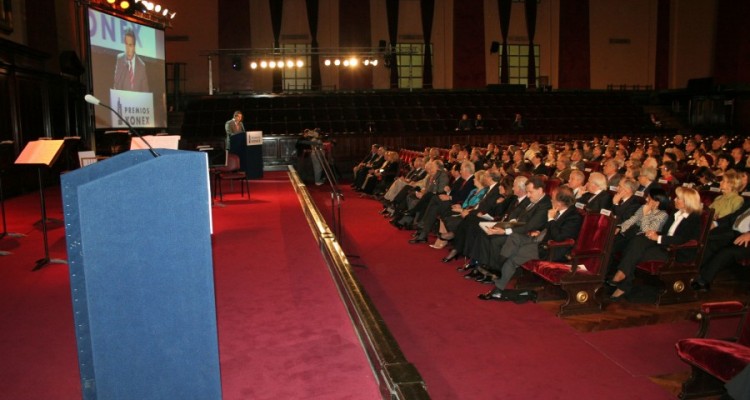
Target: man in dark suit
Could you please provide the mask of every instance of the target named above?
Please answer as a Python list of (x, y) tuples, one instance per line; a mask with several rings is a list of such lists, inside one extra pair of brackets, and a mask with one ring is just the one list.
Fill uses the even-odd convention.
[(579, 198), (577, 202), (583, 205), (586, 211), (591, 212), (598, 212), (603, 209), (611, 210), (612, 204), (612, 197), (608, 191), (607, 182), (606, 177), (601, 173), (595, 172), (590, 174), (586, 187), (587, 192)]
[(411, 244), (420, 243), (425, 243), (429, 233), (439, 217), (448, 217), (451, 213), (451, 206), (454, 204), (462, 204), (468, 195), (474, 187), (474, 165), (469, 161), (464, 161), (459, 167), (459, 175), (450, 186), (447, 192), (436, 196), (432, 196), (421, 220), (421, 226), (410, 241)]
[(543, 162), (543, 156), (539, 153), (535, 153), (531, 160), (532, 164), (531, 173), (534, 175), (539, 175), (550, 176), (550, 170)]
[(125, 52), (118, 54), (116, 60), (113, 89), (143, 92), (148, 92), (149, 88), (146, 71), (146, 65), (142, 59), (134, 53), (137, 40), (133, 29), (128, 27), (124, 32), (123, 37), (125, 45)]
[(374, 170), (379, 169), (385, 162), (385, 154), (386, 150), (385, 147), (378, 146), (376, 154), (369, 162), (365, 163), (356, 169), (354, 179), (352, 186), (355, 190), (359, 191), (369, 173), (374, 172)]
[[(460, 254), (467, 254), (465, 247), (472, 242), (477, 233), (476, 228), (480, 234), (479, 222), (483, 220), (480, 216), (487, 214), (496, 207), (499, 199), (504, 198), (500, 190), (499, 182), (502, 176), (497, 172), (491, 171), (484, 175), (483, 185), (489, 188), (486, 194), (473, 210), (467, 211), (463, 219), (454, 232), (453, 244), (454, 248), (442, 261), (448, 262), (454, 259)], [(527, 178), (521, 177), (516, 179), (522, 179), (525, 184)]]
[(495, 288), (486, 294), (480, 295), (480, 299), (489, 300), (503, 300), (502, 292), (506, 287), (518, 267), (529, 260), (549, 257), (550, 261), (561, 262), (566, 261), (572, 246), (556, 247), (550, 252), (540, 245), (550, 240), (555, 241), (562, 241), (570, 239), (577, 239), (583, 220), (581, 213), (574, 206), (575, 198), (571, 189), (566, 186), (560, 186), (557, 191), (553, 205), (546, 213), (547, 221), (542, 230), (535, 230), (524, 233), (515, 232), (508, 237), (500, 252), (502, 264), (501, 278), (494, 280)]
[(638, 187), (638, 183), (634, 180), (630, 178), (623, 178), (619, 183), (617, 192), (613, 198), (613, 212), (617, 218), (618, 223), (622, 223), (634, 215), (637, 210), (641, 207), (643, 201), (634, 195)]
[(610, 188), (617, 187), (622, 176), (618, 172), (619, 166), (618, 161), (614, 159), (610, 159), (605, 162), (603, 166), (603, 170), (602, 171), (607, 179), (607, 183)]
[(443, 193), (450, 180), (448, 175), (441, 160), (430, 160), (425, 167), (428, 173), (427, 181), (424, 188), (407, 196), (404, 202), (396, 206), (397, 211), (392, 220), (392, 224), (400, 229), (408, 226), (413, 222), (415, 217), (423, 213), (433, 196)]
[(535, 176), (529, 179), (526, 184), (526, 192), (529, 202), (526, 207), (518, 207), (508, 216), (508, 220), (513, 225), (509, 227), (492, 227), (487, 229), (487, 234), (482, 240), (478, 241), (471, 255), (476, 260), (487, 268), (480, 267), (465, 276), (468, 280), (472, 278), (482, 282), (490, 282), (497, 278), (503, 266), (504, 259), (500, 252), (510, 236), (514, 234), (525, 235), (534, 231), (542, 231), (547, 221), (547, 212), (552, 206), (551, 200), (544, 192), (544, 182), (542, 178)]

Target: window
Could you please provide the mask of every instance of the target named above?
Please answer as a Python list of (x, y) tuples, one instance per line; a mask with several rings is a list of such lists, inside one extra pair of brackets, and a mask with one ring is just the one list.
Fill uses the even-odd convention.
[(399, 88), (416, 88), (421, 89), (423, 85), (424, 44), (406, 43), (398, 43), (396, 49), (398, 61)]
[(300, 59), (304, 64), (301, 68), (294, 65), (292, 68), (286, 67), (282, 70), (282, 83), (284, 91), (299, 91), (311, 89), (311, 59), (310, 55), (311, 49), (311, 44), (285, 44), (282, 46), (285, 61), (290, 60), (296, 64)]
[[(528, 63), (529, 45), (518, 45), (508, 44), (508, 51), (509, 75), (509, 84), (521, 84), (528, 85)], [(540, 72), (539, 68), (540, 64), (540, 54), (539, 45), (534, 45), (535, 63), (536, 70), (535, 74), (537, 79), (537, 85)], [(500, 77), (502, 73), (502, 47), (501, 45), (498, 55), (499, 59), (498, 66), (498, 73)]]

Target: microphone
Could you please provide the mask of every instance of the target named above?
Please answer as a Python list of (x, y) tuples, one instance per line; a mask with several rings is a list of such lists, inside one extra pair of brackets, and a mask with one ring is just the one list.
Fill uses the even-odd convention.
[(90, 94), (86, 94), (83, 99), (88, 103), (94, 105), (99, 105), (104, 107), (112, 111), (122, 121), (126, 124), (130, 133), (133, 134), (139, 138), (146, 144), (150, 152), (155, 158), (160, 156), (153, 148), (128, 122), (125, 118), (116, 111), (109, 106), (103, 103), (96, 97)]

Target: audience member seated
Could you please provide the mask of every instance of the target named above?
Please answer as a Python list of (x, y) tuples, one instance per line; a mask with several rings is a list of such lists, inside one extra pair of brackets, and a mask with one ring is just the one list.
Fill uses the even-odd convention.
[(586, 188), (586, 193), (581, 196), (577, 201), (577, 207), (582, 208), (589, 212), (599, 212), (603, 209), (607, 209), (610, 210), (612, 205), (612, 197), (608, 190), (607, 180), (603, 173), (593, 172), (589, 176)]
[[(690, 240), (697, 240), (700, 234), (702, 205), (698, 192), (691, 188), (679, 187), (676, 190), (676, 197), (674, 201), (676, 212), (670, 216), (660, 231), (648, 231), (643, 235), (639, 235), (630, 240), (617, 267), (617, 271), (612, 279), (607, 281), (608, 285), (617, 288), (610, 297), (610, 301), (618, 301), (633, 288), (634, 274), (637, 264), (642, 261), (664, 261), (668, 259), (668, 246), (682, 244)], [(694, 258), (696, 252), (695, 248), (677, 250), (677, 261), (682, 262)]]
[(477, 114), (473, 124), (475, 130), (484, 130), (485, 128), (484, 119), (483, 121), (482, 116), (481, 114)]
[(461, 117), (457, 124), (456, 131), (468, 131), (472, 130), (473, 126), (472, 127), (473, 123), (470, 119), (469, 121), (468, 114), (463, 113)]
[(466, 161), (459, 166), (454, 167), (452, 171), (456, 175), (452, 184), (444, 188), (444, 193), (439, 194), (430, 198), (423, 214), (420, 219), (419, 228), (410, 241), (411, 244), (422, 243), (426, 243), (429, 234), (440, 217), (446, 217), (450, 215), (452, 205), (461, 205), (475, 187), (473, 175), (475, 171), (472, 162)]
[[(520, 265), (530, 260), (543, 258), (555, 262), (567, 261), (572, 245), (556, 247), (551, 252), (544, 245), (548, 240), (559, 242), (577, 238), (583, 221), (583, 215), (574, 207), (575, 198), (571, 189), (566, 186), (559, 186), (550, 207), (546, 212), (546, 222), (539, 229), (512, 233), (505, 242), (500, 251), (500, 258), (498, 262), (502, 265), (500, 275), (493, 280), (495, 288), (479, 297), (484, 300), (504, 300), (504, 291)], [(532, 198), (536, 197), (537, 188), (526, 189)]]
[[(446, 263), (451, 261), (461, 254), (467, 254), (465, 247), (472, 244), (478, 233), (482, 233), (478, 223), (483, 220), (491, 220), (499, 215), (503, 215), (506, 209), (510, 207), (511, 198), (506, 198), (501, 191), (501, 186), (499, 183), (502, 178), (501, 174), (497, 171), (490, 170), (485, 174), (483, 184), (484, 186), (488, 187), (486, 194), (480, 201), (475, 208), (464, 214), (462, 213), (463, 218), (455, 229), (453, 239), (453, 248), (449, 254), (441, 260)], [(523, 177), (518, 177), (514, 183), (514, 193), (516, 193), (516, 182), (521, 181), (525, 183), (527, 178)]]
[[(412, 162), (412, 168), (406, 175), (395, 180), (384, 196), (384, 200), (389, 203), (393, 201), (397, 194), (406, 187), (414, 188), (417, 184), (425, 178), (427, 174), (424, 168), (424, 157), (417, 157)], [(386, 203), (384, 208), (381, 213), (385, 214), (389, 204)]]
[(462, 204), (453, 204), (451, 207), (451, 214), (447, 216), (439, 215), (439, 220), (438, 239), (430, 246), (436, 249), (441, 249), (445, 247), (452, 238), (453, 232), (462, 219), (472, 210), (477, 206), (487, 192), (488, 187), (484, 185), (487, 172), (483, 170), (479, 170), (474, 173), (473, 179), (474, 187)]
[(388, 151), (385, 155), (385, 161), (379, 168), (368, 174), (361, 188), (362, 192), (367, 195), (379, 194), (383, 194), (388, 187), (394, 182), (400, 171), (400, 162), (398, 153), (394, 151)]
[(368, 175), (381, 167), (385, 162), (385, 154), (386, 150), (385, 147), (378, 146), (375, 156), (369, 161), (364, 163), (360, 163), (355, 169), (354, 181), (352, 187), (356, 190), (360, 190)]
[[(645, 204), (638, 209), (631, 217), (624, 219), (617, 219), (621, 222), (616, 229), (611, 251), (609, 272), (606, 277), (611, 278), (615, 272), (620, 253), (624, 250), (629, 242), (638, 235), (643, 235), (650, 231), (661, 231), (664, 223), (668, 217), (667, 210), (671, 202), (665, 190), (660, 187), (655, 187), (646, 191), (645, 198)], [(621, 185), (626, 182), (622, 180)]]
[(448, 174), (444, 168), (444, 164), (439, 160), (431, 160), (425, 165), (428, 175), (425, 187), (408, 195), (400, 204), (396, 204), (394, 217), (391, 221), (393, 225), (400, 229), (408, 228), (414, 222), (415, 218), (424, 212), (432, 197), (439, 194), (445, 193), (445, 187), (449, 185), (450, 179)]
[(538, 176), (533, 176), (526, 182), (526, 193), (529, 203), (525, 206), (518, 206), (503, 220), (497, 223), (489, 222), (483, 230), (486, 235), (478, 235), (478, 239), (466, 254), (473, 260), (470, 264), (476, 266), (464, 277), (486, 283), (494, 281), (500, 275), (505, 259), (501, 256), (500, 252), (509, 237), (514, 233), (525, 235), (534, 231), (542, 231), (547, 221), (547, 212), (552, 207), (551, 198), (544, 193), (544, 180)]

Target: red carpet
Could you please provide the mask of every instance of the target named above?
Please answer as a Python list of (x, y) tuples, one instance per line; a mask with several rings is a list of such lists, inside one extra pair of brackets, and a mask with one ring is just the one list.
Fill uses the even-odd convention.
[[(235, 194), (224, 195), (226, 207), (214, 207), (214, 231), (213, 245), (223, 399), (380, 399), (372, 371), (302, 212), (286, 173), (269, 173), (264, 181), (252, 182), (250, 201)], [(81, 399), (67, 265), (49, 265), (38, 272), (30, 272), (35, 260), (43, 256), (41, 233), (31, 225), (39, 218), (38, 195), (32, 194), (9, 200), (6, 204), (9, 231), (28, 233), (26, 238), (0, 240), (0, 250), (12, 251), (13, 255), (0, 258), (0, 355), (0, 397), (11, 399)], [(64, 232), (60, 226), (50, 231), (51, 256), (65, 258)], [(49, 217), (61, 217), (60, 192), (53, 188), (47, 190)]]
[[(398, 231), (377, 213), (381, 208), (378, 202), (360, 197), (347, 189), (343, 207), (344, 247), (347, 252), (362, 257), (356, 261), (367, 266), (356, 269), (356, 273), (409, 360), (414, 363), (422, 375), (433, 399), (530, 399), (598, 399), (671, 399), (670, 393), (648, 380), (646, 374), (684, 371), (688, 369), (677, 360), (673, 346), (676, 339), (694, 334), (695, 325), (677, 324), (582, 335), (538, 305), (478, 301), (477, 294), (488, 291), (488, 286), (465, 280), (455, 270), (459, 263), (442, 264), (439, 260), (448, 252), (408, 243), (410, 231)], [(328, 193), (320, 187), (314, 195), (324, 215), (328, 215)]]

